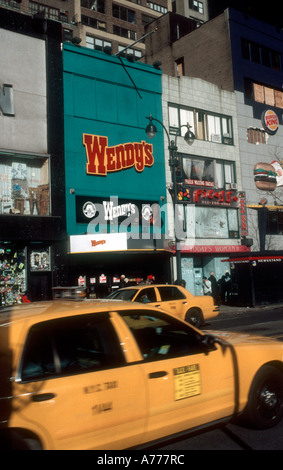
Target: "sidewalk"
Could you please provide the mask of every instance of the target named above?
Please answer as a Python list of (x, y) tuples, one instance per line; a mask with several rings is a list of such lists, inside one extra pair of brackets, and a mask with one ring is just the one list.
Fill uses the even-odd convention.
[(223, 316), (227, 316), (235, 314), (241, 314), (249, 312), (249, 310), (252, 312), (264, 310), (270, 310), (279, 309), (283, 308), (283, 304), (282, 302), (280, 303), (270, 304), (256, 305), (255, 307), (235, 306), (226, 304), (220, 305), (220, 312), (218, 316), (218, 318)]

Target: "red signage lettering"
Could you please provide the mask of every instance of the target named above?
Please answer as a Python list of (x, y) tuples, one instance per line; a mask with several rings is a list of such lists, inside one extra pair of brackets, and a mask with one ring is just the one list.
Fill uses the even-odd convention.
[(94, 247), (98, 245), (102, 245), (106, 244), (106, 240), (98, 240), (100, 241), (95, 240), (91, 240), (91, 246)]
[(153, 151), (153, 146), (143, 141), (139, 143), (131, 143), (121, 144), (111, 147), (108, 146), (108, 138), (106, 137), (88, 134), (83, 134), (83, 144), (85, 148), (87, 159), (86, 170), (87, 174), (102, 176), (106, 176), (108, 172), (114, 172), (134, 167), (137, 172), (142, 172), (145, 167), (150, 167), (154, 164)]
[(194, 191), (193, 196), (193, 202), (197, 204), (197, 203), (201, 203), (206, 201), (205, 200), (209, 201), (213, 201), (217, 202), (221, 205), (222, 204), (230, 204), (233, 202), (237, 202), (238, 200), (238, 196), (233, 191), (229, 191), (221, 190), (222, 191), (213, 190), (199, 189)]

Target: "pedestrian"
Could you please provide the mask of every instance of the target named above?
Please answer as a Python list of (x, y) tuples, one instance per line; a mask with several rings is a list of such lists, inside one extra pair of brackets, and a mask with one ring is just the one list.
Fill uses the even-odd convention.
[(228, 303), (230, 300), (231, 299), (232, 285), (231, 277), (228, 271), (226, 271), (225, 275), (222, 277), (224, 277), (223, 282), (223, 290), (224, 302)]
[(27, 291), (23, 294), (21, 294), (21, 297), (22, 303), (29, 303), (31, 302), (29, 298), (28, 297), (28, 293)]
[(186, 282), (183, 278), (181, 281), (175, 280), (174, 285), (179, 285), (185, 288), (186, 286)]
[(121, 288), (125, 287), (126, 283), (125, 280), (125, 276), (123, 273), (120, 277), (119, 289), (120, 288)]
[(215, 304), (218, 304), (219, 302), (219, 289), (217, 281), (215, 277), (215, 276), (214, 272), (210, 272), (210, 276), (208, 279), (211, 283), (211, 288), (213, 299), (214, 297)]
[(211, 295), (212, 293), (211, 285), (211, 281), (206, 278), (208, 277), (203, 277), (203, 294), (206, 295)]
[(147, 276), (146, 284), (154, 284), (155, 278), (152, 274), (151, 274)]

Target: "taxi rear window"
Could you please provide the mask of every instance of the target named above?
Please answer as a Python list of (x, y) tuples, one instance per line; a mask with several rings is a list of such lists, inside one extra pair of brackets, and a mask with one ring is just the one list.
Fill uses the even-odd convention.
[(24, 382), (44, 379), (118, 367), (125, 364), (125, 359), (116, 334), (107, 314), (98, 315), (84, 315), (76, 317), (69, 317), (57, 320), (52, 320), (36, 324), (30, 329), (25, 346), (21, 364), (21, 378)]
[(184, 299), (186, 298), (183, 292), (180, 291), (177, 287), (173, 286), (165, 286), (163, 287), (159, 287), (160, 296), (162, 301), (167, 301)]

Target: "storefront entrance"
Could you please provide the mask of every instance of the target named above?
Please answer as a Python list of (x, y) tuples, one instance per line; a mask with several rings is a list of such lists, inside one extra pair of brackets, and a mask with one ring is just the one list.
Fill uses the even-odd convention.
[(23, 246), (22, 244), (14, 242), (2, 242), (0, 245), (0, 306), (4, 307), (21, 303), (25, 293), (30, 301), (39, 301), (51, 299), (52, 276), (51, 267), (51, 247), (47, 245), (38, 243), (35, 245), (29, 245)]
[(29, 288), (30, 299), (33, 301), (37, 301), (50, 300), (51, 298), (51, 273), (43, 272), (39, 272), (41, 273), (32, 273), (30, 277), (30, 290)]
[(99, 298), (104, 298), (119, 286), (120, 279), (121, 275), (125, 275), (126, 281), (129, 286), (146, 280), (149, 275), (153, 276), (155, 283), (172, 283), (171, 268), (171, 254), (166, 252), (141, 252), (120, 252), (89, 254), (75, 254), (69, 255), (68, 262), (68, 283), (73, 286), (80, 285), (85, 285), (89, 294), (94, 297)]
[(204, 256), (195, 256), (189, 257), (185, 256), (187, 257), (182, 257), (182, 277), (186, 282), (186, 287), (192, 294), (197, 295), (202, 295), (202, 282), (203, 276), (209, 277), (211, 272), (214, 272), (217, 281), (220, 280), (227, 270), (230, 272), (230, 265), (226, 258), (222, 257)]

